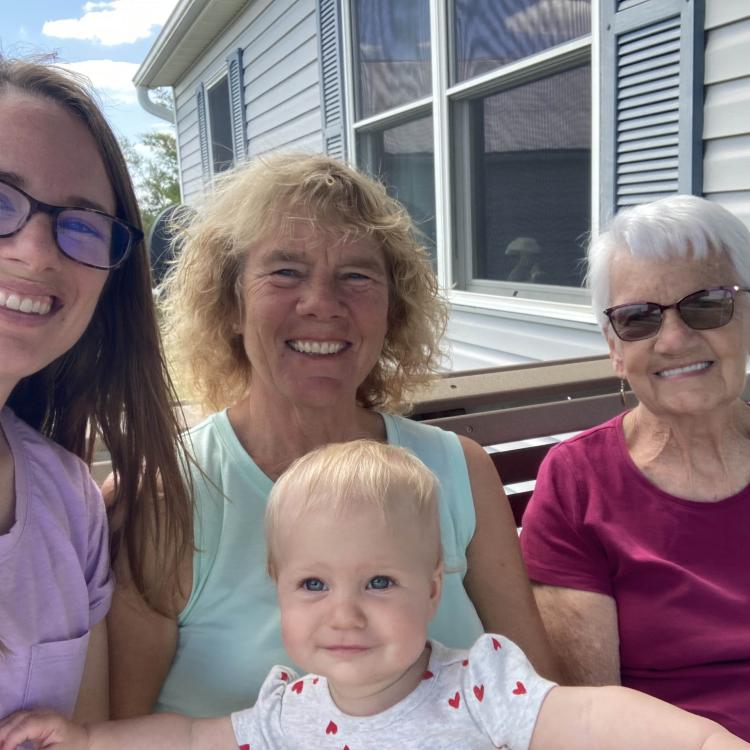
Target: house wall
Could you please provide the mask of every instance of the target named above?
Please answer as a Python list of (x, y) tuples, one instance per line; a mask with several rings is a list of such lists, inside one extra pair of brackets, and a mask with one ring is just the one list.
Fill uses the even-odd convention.
[(178, 138), (180, 145), (183, 201), (190, 203), (199, 196), (203, 188), (196, 102), (196, 87), (202, 82), (211, 82), (226, 69), (226, 57), (239, 48), (243, 49), (244, 91), (247, 125), (248, 155), (257, 155), (278, 148), (322, 151), (322, 143), (316, 9), (315, 0), (257, 0), (251, 3), (204, 53), (175, 87)]
[(706, 197), (719, 202), (737, 215), (750, 227), (750, 3), (746, 0), (706, 0), (706, 24), (704, 127), (704, 176), (703, 191)]
[[(243, 50), (245, 98), (250, 155), (281, 147), (322, 151), (319, 76), (315, 0), (255, 0), (197, 61), (175, 88), (184, 198), (189, 203), (203, 190), (195, 97), (196, 86), (225, 68), (226, 56), (240, 46)], [(733, 211), (750, 226), (750, 54), (750, 3), (746, 0), (706, 0), (705, 98), (704, 103), (704, 194)], [(576, 322), (479, 308), (459, 303), (453, 305), (446, 338), (451, 353), (450, 368), (459, 370), (515, 363), (583, 356), (607, 352), (605, 342), (583, 306)]]
[[(734, 212), (750, 227), (750, 53), (750, 2), (746, 0), (706, 0), (706, 19), (704, 125), (703, 194)], [(566, 327), (553, 321), (516, 320), (500, 315), (457, 308), (452, 313), (447, 337), (451, 344), (453, 369), (468, 369), (503, 364), (574, 357), (606, 352), (606, 346), (598, 331), (588, 326)]]

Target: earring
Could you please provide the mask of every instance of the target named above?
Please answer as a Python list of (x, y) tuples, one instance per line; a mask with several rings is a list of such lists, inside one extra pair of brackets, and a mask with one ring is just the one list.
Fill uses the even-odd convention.
[(625, 389), (625, 380), (620, 378), (620, 385), (619, 394), (621, 403), (623, 408), (627, 408), (626, 396)]

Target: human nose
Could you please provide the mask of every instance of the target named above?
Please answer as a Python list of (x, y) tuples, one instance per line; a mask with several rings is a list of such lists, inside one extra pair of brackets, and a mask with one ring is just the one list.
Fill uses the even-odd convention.
[(363, 610), (359, 602), (355, 596), (348, 594), (336, 596), (333, 602), (330, 623), (331, 627), (336, 630), (344, 630), (362, 628), (366, 623), (366, 618)]
[(684, 321), (678, 312), (674, 307), (663, 311), (663, 317), (661, 326), (658, 332), (655, 347), (659, 351), (664, 352), (677, 351), (683, 348), (695, 332)]
[(310, 315), (321, 318), (330, 318), (339, 317), (344, 314), (344, 306), (340, 297), (340, 291), (334, 278), (322, 274), (311, 276), (303, 286), (298, 303), (298, 312), (302, 315)]
[(58, 267), (61, 256), (54, 233), (53, 218), (39, 212), (29, 217), (26, 223), (12, 236), (0, 239), (0, 256), (21, 263), (32, 272), (37, 272)]

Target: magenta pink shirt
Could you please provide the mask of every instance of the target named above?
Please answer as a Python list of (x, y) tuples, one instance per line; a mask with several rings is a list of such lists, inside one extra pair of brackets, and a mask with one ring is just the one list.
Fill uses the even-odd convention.
[(16, 710), (39, 707), (52, 708), (70, 716), (74, 708), (81, 681), (91, 628), (105, 616), (109, 607), (113, 586), (109, 565), (107, 522), (101, 495), (83, 462), (18, 419), (9, 408), (0, 410), (0, 424), (13, 454), (16, 500), (15, 523), (6, 534), (0, 534), (0, 639), (6, 650), (0, 657), (0, 718)]
[(617, 604), (622, 683), (714, 720), (746, 740), (750, 740), (750, 487), (719, 502), (698, 502), (678, 498), (655, 487), (635, 465), (627, 449), (620, 416), (554, 447), (543, 462), (531, 502), (524, 517), (521, 544), (530, 579), (542, 583), (611, 595)]

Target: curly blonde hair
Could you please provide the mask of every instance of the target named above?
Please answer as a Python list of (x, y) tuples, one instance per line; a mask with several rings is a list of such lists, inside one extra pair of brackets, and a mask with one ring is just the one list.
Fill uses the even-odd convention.
[(296, 221), (310, 222), (331, 234), (349, 239), (370, 238), (383, 249), (389, 278), (388, 329), (381, 356), (356, 393), (359, 405), (401, 413), (408, 408), (408, 392), (432, 378), (439, 368), (442, 356), (439, 343), (446, 325), (447, 310), (430, 261), (405, 208), (387, 194), (384, 186), (344, 163), (326, 156), (295, 153), (278, 153), (256, 159), (219, 178), (189, 222), (181, 221), (175, 228), (175, 242), (180, 249), (177, 260), (164, 285), (163, 331), (178, 379), (203, 404), (216, 409), (232, 404), (247, 393), (253, 371), (236, 328), (241, 312), (240, 289), (245, 257), (267, 238), (280, 235), (288, 239)]

